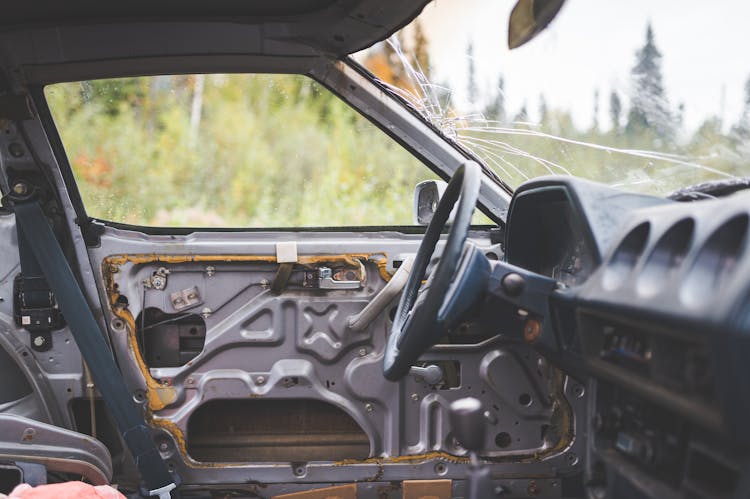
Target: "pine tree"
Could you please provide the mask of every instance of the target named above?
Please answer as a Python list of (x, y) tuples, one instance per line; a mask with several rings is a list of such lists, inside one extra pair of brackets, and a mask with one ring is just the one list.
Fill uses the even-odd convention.
[(732, 127), (731, 134), (735, 139), (744, 140), (750, 139), (750, 79), (749, 77), (745, 84), (745, 89), (744, 109), (737, 124)]
[(595, 88), (594, 93), (593, 118), (592, 123), (592, 131), (599, 131), (599, 123), (598, 119), (599, 113), (599, 103), (600, 97), (599, 90)]
[(619, 96), (617, 91), (613, 90), (610, 95), (610, 104), (609, 111), (611, 123), (612, 131), (619, 134), (620, 128), (622, 109), (622, 104)]
[(635, 66), (631, 69), (632, 87), (631, 103), (626, 130), (629, 134), (636, 134), (646, 131), (652, 131), (661, 139), (672, 139), (674, 132), (674, 128), (663, 84), (661, 65), (662, 56), (655, 44), (653, 30), (650, 22), (647, 27), (645, 44), (637, 53)]
[(546, 99), (543, 94), (540, 94), (539, 99), (539, 118), (541, 124), (545, 124), (549, 117), (548, 105), (547, 104)]
[(528, 118), (527, 105), (524, 101), (523, 105), (519, 111), (516, 115), (513, 121), (516, 123), (523, 124), (527, 122), (528, 122)]
[(505, 103), (504, 78), (501, 74), (498, 78), (497, 88), (493, 100), (485, 107), (484, 115), (487, 119), (500, 122), (504, 122), (506, 118)]
[(475, 106), (478, 100), (478, 86), (476, 80), (476, 71), (474, 57), (473, 43), (470, 42), (467, 48), (468, 65), (467, 76), (467, 98), (469, 103), (473, 106)]

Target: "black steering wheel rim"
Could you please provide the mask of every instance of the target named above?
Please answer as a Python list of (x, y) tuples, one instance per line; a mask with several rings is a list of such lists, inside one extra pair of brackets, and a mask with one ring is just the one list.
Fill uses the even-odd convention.
[[(481, 169), (477, 163), (469, 161), (460, 166), (453, 175), (440, 201), (415, 257), (414, 264), (402, 294), (387, 343), (384, 358), (384, 375), (388, 380), (397, 381), (407, 374), (413, 364), (444, 332), (446, 317), (440, 317), (440, 310), (460, 262), (476, 205), (481, 181)], [(449, 235), (439, 261), (426, 286), (420, 291), (425, 274), (437, 244), (455, 205), (456, 211)]]

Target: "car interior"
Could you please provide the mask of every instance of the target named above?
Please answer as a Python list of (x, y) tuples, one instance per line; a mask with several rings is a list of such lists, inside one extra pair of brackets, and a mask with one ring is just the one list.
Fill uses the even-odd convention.
[[(416, 17), (429, 1), (316, 0), (117, 3), (31, 1), (10, 5), (0, 20), (0, 492), (8, 494), (18, 484), (44, 485), (78, 480), (94, 485), (111, 485), (128, 497), (327, 499), (642, 498), (744, 498), (749, 496), (748, 442), (750, 355), (750, 198), (741, 179), (713, 183), (672, 198), (632, 192), (574, 176), (552, 175), (534, 178), (514, 189), (480, 159), (447, 136), (349, 55), (383, 40)], [(198, 74), (219, 86), (227, 80), (301, 96), (299, 101), (331, 98), (347, 115), (360, 151), (377, 146), (412, 169), (407, 192), (393, 191), (408, 222), (397, 222), (375, 203), (349, 212), (343, 196), (330, 202), (342, 219), (320, 218), (306, 193), (327, 180), (269, 161), (267, 168), (284, 168), (288, 179), (275, 187), (250, 174), (236, 173), (236, 182), (256, 185), (273, 200), (291, 192), (301, 223), (287, 222), (269, 207), (269, 225), (249, 227), (244, 222), (152, 225), (137, 215), (98, 211), (94, 202), (110, 185), (89, 186), (73, 164), (108, 125), (106, 108), (90, 108), (104, 117), (81, 137), (69, 135), (63, 104), (79, 95), (82, 81), (97, 91), (112, 82), (171, 89), (196, 80)], [(563, 1), (520, 1), (511, 19), (511, 47), (526, 43), (552, 21)], [(158, 206), (182, 176), (156, 178), (134, 170), (130, 177), (110, 177), (111, 185), (130, 183)], [(300, 162), (336, 148), (337, 134), (309, 139), (282, 125), (271, 130), (298, 142)], [(208, 201), (230, 196), (234, 186), (210, 181), (222, 165), (205, 164), (203, 183)], [(137, 159), (163, 145), (144, 133), (122, 147)], [(248, 158), (263, 157), (259, 146), (247, 141)], [(127, 201), (110, 195), (115, 210)]]

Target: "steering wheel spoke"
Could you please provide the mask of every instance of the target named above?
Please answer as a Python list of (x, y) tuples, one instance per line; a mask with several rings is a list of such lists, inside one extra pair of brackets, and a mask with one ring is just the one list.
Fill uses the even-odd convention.
[[(469, 308), (485, 290), (489, 271), (489, 263), (484, 255), (474, 246), (466, 242), (481, 183), (481, 168), (474, 162), (469, 161), (457, 169), (447, 187), (423, 238), (415, 258), (414, 265), (400, 300), (386, 348), (384, 359), (384, 374), (387, 380), (397, 381), (407, 374), (417, 359), (445, 335), (454, 320)], [(455, 215), (439, 261), (424, 286), (422, 284), (426, 271), (441, 235), (455, 206)]]

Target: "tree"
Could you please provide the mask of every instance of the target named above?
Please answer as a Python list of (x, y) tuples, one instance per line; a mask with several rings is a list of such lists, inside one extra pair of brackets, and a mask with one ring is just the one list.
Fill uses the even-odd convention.
[(592, 131), (596, 132), (599, 128), (599, 123), (598, 119), (599, 113), (599, 103), (600, 97), (599, 90), (595, 88), (594, 93), (593, 119), (592, 122)]
[(468, 66), (467, 73), (467, 101), (474, 107), (478, 101), (478, 87), (476, 79), (476, 70), (475, 65), (473, 43), (469, 42), (467, 49)]
[(674, 128), (662, 79), (661, 62), (662, 56), (655, 43), (653, 30), (650, 22), (647, 27), (645, 45), (636, 53), (636, 63), (631, 71), (632, 87), (631, 103), (626, 130), (630, 134), (638, 134), (648, 131), (656, 134), (657, 138), (670, 140), (673, 136)]
[(485, 109), (484, 114), (486, 118), (492, 120), (500, 122), (504, 122), (506, 118), (505, 103), (504, 78), (501, 74), (498, 78), (497, 88), (493, 98)]
[(540, 124), (544, 125), (548, 122), (549, 116), (549, 110), (547, 102), (544, 94), (539, 94), (539, 102), (538, 106), (539, 112), (539, 118)]
[(527, 105), (524, 101), (523, 105), (519, 111), (514, 118), (513, 122), (523, 124), (527, 122), (528, 122), (528, 118)]
[(745, 84), (745, 89), (744, 108), (739, 120), (732, 128), (731, 134), (735, 139), (744, 140), (750, 139), (750, 79), (749, 77)]
[(610, 104), (609, 111), (612, 129), (613, 133), (614, 132), (619, 134), (620, 128), (622, 109), (622, 104), (619, 96), (617, 91), (613, 90), (610, 95)]

